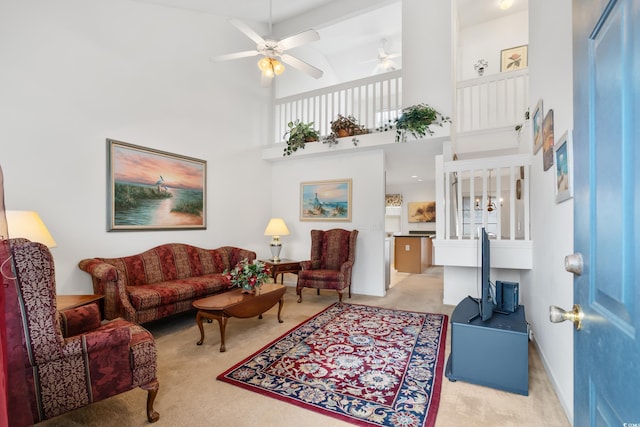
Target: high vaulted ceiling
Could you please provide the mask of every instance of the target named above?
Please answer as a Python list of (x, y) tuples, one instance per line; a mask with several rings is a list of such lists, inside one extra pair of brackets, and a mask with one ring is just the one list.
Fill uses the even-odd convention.
[[(241, 20), (249, 25), (253, 23), (272, 24), (273, 35), (279, 39), (313, 27), (320, 33), (321, 39), (313, 43), (313, 50), (323, 55), (328, 63), (338, 63), (348, 54), (357, 63), (348, 67), (350, 74), (339, 77), (349, 80), (365, 77), (375, 68), (378, 50), (384, 39), (389, 53), (402, 53), (402, 43), (401, 0), (242, 0), (238, 1), (218, 0), (134, 0), (140, 2), (201, 12)], [(527, 10), (529, 0), (514, 0), (510, 11), (503, 11), (498, 8), (499, 0), (457, 0), (458, 18), (461, 28), (496, 19), (506, 14)], [(424, 157), (433, 157), (432, 148), (417, 147), (418, 153), (403, 154), (408, 150), (389, 149), (387, 153), (387, 184), (399, 184), (416, 182), (410, 177), (412, 169), (424, 168)], [(401, 66), (402, 57), (393, 60)], [(221, 51), (215, 54), (225, 54), (231, 52)], [(239, 39), (246, 37), (238, 32)]]

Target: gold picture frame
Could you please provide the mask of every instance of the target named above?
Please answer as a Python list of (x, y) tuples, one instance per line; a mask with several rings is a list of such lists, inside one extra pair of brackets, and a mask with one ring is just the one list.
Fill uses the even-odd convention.
[(300, 221), (337, 221), (350, 222), (352, 217), (352, 179), (339, 179), (332, 180), (309, 182), (302, 182), (300, 188)]
[(206, 229), (206, 161), (139, 146), (107, 138), (108, 231), (147, 230)]

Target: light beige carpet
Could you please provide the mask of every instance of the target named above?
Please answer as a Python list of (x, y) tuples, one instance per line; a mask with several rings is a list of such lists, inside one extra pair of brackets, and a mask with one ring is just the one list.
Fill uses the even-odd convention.
[[(317, 427), (350, 425), (344, 422), (215, 380), (217, 375), (283, 334), (309, 317), (337, 301), (337, 293), (326, 291), (317, 296), (315, 290), (304, 289), (302, 304), (295, 303), (295, 276), (287, 274), (285, 283), (291, 286), (285, 295), (282, 325), (277, 322), (277, 307), (270, 310), (260, 319), (229, 319), (226, 334), (226, 353), (219, 353), (220, 340), (217, 322), (205, 325), (205, 340), (202, 346), (195, 345), (200, 337), (193, 312), (145, 325), (156, 337), (159, 354), (158, 359), (160, 387), (154, 408), (160, 413), (160, 420), (153, 426), (224, 426), (237, 427), (302, 426)], [(436, 426), (549, 426), (566, 427), (570, 425), (554, 392), (534, 346), (530, 343), (529, 396), (522, 396), (462, 382), (450, 382), (444, 378)], [(392, 273), (392, 286), (384, 298), (354, 295), (345, 302), (450, 315), (454, 307), (442, 305), (442, 268), (434, 267), (419, 275)], [(146, 392), (137, 389), (44, 422), (38, 426), (148, 426), (145, 413)], [(450, 340), (448, 336), (446, 347), (447, 357), (450, 351)]]

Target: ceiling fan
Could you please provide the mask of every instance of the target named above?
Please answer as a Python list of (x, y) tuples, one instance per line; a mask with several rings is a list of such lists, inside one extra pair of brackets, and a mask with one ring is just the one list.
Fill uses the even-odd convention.
[(398, 65), (392, 60), (401, 56), (401, 53), (389, 53), (386, 48), (387, 40), (383, 39), (381, 42), (381, 46), (378, 51), (377, 59), (372, 61), (378, 61), (371, 74), (375, 74), (392, 71), (398, 69)]
[[(262, 58), (258, 61), (258, 65), (262, 73), (263, 78), (268, 78), (269, 80), (283, 72), (285, 67), (279, 60), (317, 79), (322, 77), (323, 71), (289, 54), (285, 53), (286, 50), (314, 41), (319, 40), (319, 35), (315, 30), (310, 29), (278, 41), (268, 38), (266, 39), (259, 35), (247, 25), (241, 21), (236, 19), (229, 19), (230, 23), (256, 43), (256, 49), (223, 55), (212, 58), (217, 61), (222, 61), (254, 56), (262, 55)], [(269, 32), (271, 35), (271, 1), (270, 3)]]

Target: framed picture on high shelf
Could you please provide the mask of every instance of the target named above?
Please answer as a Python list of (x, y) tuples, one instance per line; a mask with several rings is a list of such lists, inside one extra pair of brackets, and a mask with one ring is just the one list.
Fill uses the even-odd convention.
[(108, 231), (133, 230), (166, 230), (189, 229), (206, 229), (206, 161), (143, 147), (107, 138), (108, 178)]
[(352, 179), (338, 179), (333, 180), (310, 182), (302, 182), (300, 188), (300, 221), (341, 221), (350, 222), (352, 217)]
[(501, 72), (512, 71), (528, 67), (528, 45), (519, 46), (501, 50)]
[(545, 172), (554, 164), (554, 114), (553, 109), (550, 109), (545, 116), (543, 123), (542, 130), (543, 159), (543, 168)]
[(533, 154), (535, 154), (539, 151), (542, 146), (542, 127), (544, 114), (543, 111), (543, 102), (541, 98), (537, 104), (533, 112), (532, 117), (533, 147)]
[(555, 197), (556, 203), (560, 203), (573, 197), (573, 167), (572, 169), (573, 158), (572, 145), (567, 133), (569, 132), (565, 131), (556, 144), (554, 149), (556, 169), (555, 192)]

